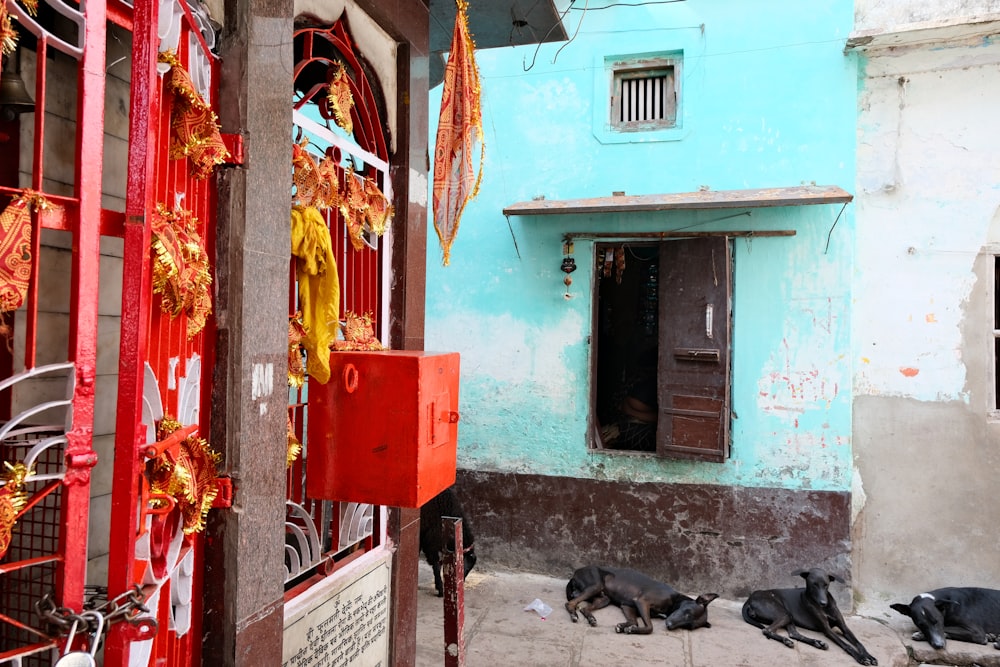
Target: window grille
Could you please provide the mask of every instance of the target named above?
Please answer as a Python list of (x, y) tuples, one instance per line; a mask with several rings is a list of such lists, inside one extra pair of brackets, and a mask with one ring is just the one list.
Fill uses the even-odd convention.
[(667, 104), (666, 95), (668, 80), (667, 75), (659, 75), (622, 79), (619, 83), (619, 99), (618, 118), (620, 123), (626, 123), (656, 121), (662, 121), (666, 119), (666, 108)]
[(678, 94), (677, 77), (678, 64), (675, 59), (665, 58), (616, 61), (611, 68), (612, 82), (610, 117), (611, 129), (619, 131), (634, 131), (655, 130), (677, 127)]

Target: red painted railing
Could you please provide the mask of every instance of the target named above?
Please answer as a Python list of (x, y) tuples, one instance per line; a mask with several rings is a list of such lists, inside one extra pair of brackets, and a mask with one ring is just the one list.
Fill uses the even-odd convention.
[[(0, 658), (26, 655), (21, 664), (39, 664), (47, 658), (45, 649), (57, 643), (57, 633), (34, 616), (34, 605), (46, 594), (53, 593), (56, 606), (82, 610), (86, 572), (91, 468), (97, 460), (92, 444), (93, 433), (97, 342), (100, 221), (114, 219), (101, 208), (102, 188), (105, 80), (106, 8), (103, 0), (86, 3), (86, 22), (73, 6), (67, 6), (67, 18), (78, 27), (74, 40), (56, 36), (41, 19), (35, 19), (13, 0), (3, 0), (21, 32), (16, 58), (26, 68), (30, 51), (34, 52), (34, 72), (21, 71), (34, 80), (34, 114), (21, 116), (0, 139), (0, 161), (11, 161), (15, 167), (1, 172), (17, 174), (17, 162), (27, 162), (27, 175), (0, 182), (0, 208), (29, 188), (45, 197), (51, 208), (31, 215), (31, 269), (25, 302), (17, 315), (4, 314), (18, 348), (0, 363), (6, 381), (17, 373), (37, 368), (39, 356), (72, 362), (68, 392), (73, 422), (64, 433), (61, 424), (46, 427), (50, 431), (6, 437), (0, 443), (0, 458), (9, 463), (23, 462), (34, 446), (46, 441), (52, 444), (32, 465), (34, 475), (26, 485), (28, 504), (19, 512), (10, 547), (0, 568), (0, 605), (4, 609), (0, 625)], [(70, 326), (65, 349), (39, 348), (39, 315), (42, 263), (51, 255), (42, 253), (42, 228), (63, 230), (71, 236), (72, 258), (68, 289)], [(52, 50), (62, 51), (75, 66), (75, 110), (75, 136), (72, 143), (72, 186), (60, 185), (49, 176), (45, 159), (48, 113), (54, 111), (48, 97)], [(3, 418), (10, 421), (39, 386), (19, 393), (30, 381), (9, 391), (2, 402)], [(23, 132), (31, 134), (31, 162), (21, 160), (16, 138)]]

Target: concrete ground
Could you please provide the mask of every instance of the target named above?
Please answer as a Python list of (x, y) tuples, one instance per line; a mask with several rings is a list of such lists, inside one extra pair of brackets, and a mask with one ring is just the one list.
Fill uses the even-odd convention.
[[(611, 607), (597, 611), (598, 627), (591, 627), (584, 621), (573, 624), (564, 608), (566, 580), (519, 572), (483, 570), (477, 566), (465, 583), (465, 666), (470, 667), (574, 667), (586, 665), (643, 667), (650, 666), (703, 667), (825, 666), (846, 667), (858, 664), (835, 644), (824, 652), (796, 641), (794, 649), (764, 637), (759, 630), (742, 621), (740, 611), (743, 600), (716, 599), (709, 607), (709, 619), (713, 627), (690, 631), (666, 631), (661, 618), (650, 636), (616, 635), (613, 625), (625, 619), (619, 608)], [(1000, 650), (951, 640), (943, 651), (935, 651), (925, 643), (910, 640), (914, 629), (908, 620), (887, 608), (885, 612), (847, 618), (848, 625), (882, 667), (906, 667), (924, 664), (991, 667), (1000, 667)], [(417, 667), (439, 667), (444, 664), (443, 601), (435, 595), (430, 567), (421, 564), (418, 596)], [(545, 620), (536, 612), (523, 610), (537, 598), (554, 609)]]

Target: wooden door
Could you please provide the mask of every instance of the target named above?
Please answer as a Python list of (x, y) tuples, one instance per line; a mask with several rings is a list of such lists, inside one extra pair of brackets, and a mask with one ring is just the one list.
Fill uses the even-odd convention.
[(659, 267), (659, 337), (657, 451), (661, 455), (679, 458), (714, 461), (723, 461), (728, 455), (730, 369), (730, 300), (731, 266), (730, 243), (727, 237), (703, 237), (661, 243)]

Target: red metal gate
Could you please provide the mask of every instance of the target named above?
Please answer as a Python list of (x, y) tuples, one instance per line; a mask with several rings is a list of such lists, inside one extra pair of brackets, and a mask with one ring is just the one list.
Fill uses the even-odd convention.
[[(0, 664), (47, 665), (55, 660), (72, 625), (88, 606), (110, 611), (122, 602), (127, 610), (109, 627), (104, 665), (200, 665), (200, 506), (191, 499), (224, 504), (227, 487), (213, 476), (212, 452), (197, 434), (207, 432), (207, 380), (211, 377), (213, 329), (207, 287), (214, 273), (215, 187), (212, 169), (227, 153), (204, 101), (217, 102), (217, 61), (209, 48), (215, 39), (206, 16), (186, 2), (142, 0), (132, 5), (94, 0), (81, 5), (0, 0), (0, 30), (7, 15), (17, 32), (15, 50), (3, 53), (3, 78), (34, 80), (33, 99), (0, 97), (0, 252), (4, 259), (0, 283), (0, 458), (0, 574)], [(93, 445), (102, 236), (123, 238), (120, 346), (107, 580), (88, 587), (88, 523), (91, 519), (90, 470), (98, 461)], [(118, 62), (106, 62), (109, 29), (118, 42), (132, 30), (126, 214), (101, 207), (106, 177), (104, 167), (106, 72)], [(202, 474), (182, 489), (179, 470)], [(53, 323), (68, 322), (65, 348)], [(79, 626), (77, 647), (88, 641), (88, 627)], [(71, 257), (70, 270), (60, 273), (63, 255)], [(103, 405), (116, 406), (114, 394), (103, 394)], [(30, 155), (21, 155), (20, 145), (31, 145)], [(68, 162), (73, 173), (59, 171)]]
[[(296, 100), (293, 105), (294, 135), (298, 150), (304, 151), (323, 173), (336, 181), (327, 187), (340, 193), (349, 192), (349, 180), (376, 186), (390, 202), (392, 197), (387, 144), (384, 132), (385, 105), (379, 102), (380, 90), (353, 39), (344, 17), (331, 25), (299, 24), (294, 36)], [(386, 510), (372, 504), (318, 500), (306, 495), (308, 444), (307, 428), (310, 405), (306, 384), (291, 387), (289, 405), (290, 427), (306, 453), (289, 463), (286, 523), (286, 599), (291, 599), (325, 576), (384, 543)], [(350, 219), (350, 206), (320, 206), (330, 234), (340, 290), (340, 321), (355, 315), (371, 323), (374, 336), (385, 341), (388, 298), (384, 298), (385, 274), (389, 265), (388, 239)], [(338, 121), (330, 93), (332, 81), (339, 79), (350, 92), (350, 110), (345, 113), (350, 121)], [(289, 297), (290, 317), (300, 309), (293, 256)], [(298, 202), (302, 193), (297, 191), (292, 198)]]
[[(85, 587), (91, 467), (96, 463), (93, 441), (98, 315), (98, 275), (100, 234), (114, 234), (122, 218), (102, 208), (101, 189), (107, 7), (103, 0), (86, 3), (86, 20), (76, 5), (59, 5), (64, 23), (55, 31), (51, 13), (35, 16), (13, 0), (3, 0), (2, 4), (19, 33), (16, 48), (2, 56), (5, 66), (0, 78), (34, 80), (33, 101), (2, 109), (0, 124), (0, 210), (4, 211), (4, 269), (0, 276), (5, 294), (0, 369), (0, 456), (6, 465), (0, 496), (0, 543), (5, 547), (0, 575), (0, 661), (15, 660), (22, 664), (49, 664), (65, 627), (49, 624), (35, 613), (35, 606), (46, 600), (51, 609), (82, 609)], [(75, 127), (74, 138), (61, 145), (62, 166), (72, 164), (72, 172), (56, 179), (52, 150), (45, 151), (48, 113), (67, 101), (50, 101), (49, 68), (57, 63), (73, 74), (57, 92), (68, 95), (76, 114), (62, 108), (63, 117)], [(46, 328), (56, 319), (47, 300), (55, 295), (67, 304), (68, 333), (61, 339)], [(72, 265), (67, 275), (59, 275), (59, 252), (41, 248), (43, 235), (68, 247)], [(30, 157), (19, 150), (22, 135), (30, 138)], [(23, 263), (15, 268), (9, 261), (16, 257)]]
[[(113, 490), (108, 585), (109, 598), (133, 589), (140, 592), (157, 627), (155, 634), (151, 623), (122, 623), (110, 628), (105, 653), (106, 665), (197, 665), (201, 663), (201, 580), (203, 542), (198, 531), (201, 511), (220, 492), (210, 445), (200, 438), (207, 436), (214, 328), (210, 313), (210, 281), (214, 274), (215, 198), (214, 168), (225, 152), (209, 130), (217, 131), (213, 114), (197, 103), (218, 104), (218, 63), (199, 27), (199, 18), (187, 3), (136, 2), (134, 19), (129, 142), (129, 173), (126, 206), (122, 323), (114, 479), (123, 480)], [(184, 490), (174, 489), (177, 479), (162, 483), (163, 466), (188, 465)]]

